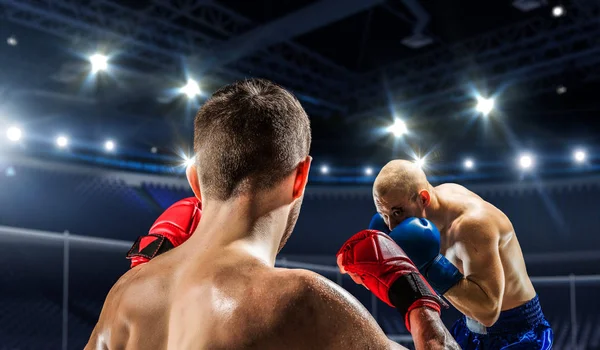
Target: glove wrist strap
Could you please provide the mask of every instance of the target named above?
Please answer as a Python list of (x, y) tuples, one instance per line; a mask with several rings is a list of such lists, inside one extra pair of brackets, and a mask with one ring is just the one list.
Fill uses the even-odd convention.
[(429, 266), (422, 271), (423, 274), (427, 280), (439, 295), (443, 295), (464, 277), (462, 273), (445, 257), (443, 255), (439, 254)]
[(138, 237), (134, 244), (128, 252), (126, 256), (127, 259), (131, 259), (134, 257), (142, 257), (150, 260), (156, 256), (170, 250), (174, 247), (172, 243), (167, 239), (163, 236), (155, 234), (148, 234), (150, 235), (142, 236)]
[[(400, 277), (393, 283), (388, 292), (389, 300), (402, 315), (408, 330), (410, 331), (410, 328), (407, 316), (410, 311), (415, 308), (415, 306), (419, 300), (426, 300), (437, 305), (434, 309), (439, 312), (442, 306), (447, 306), (445, 302), (441, 299), (429, 285), (421, 274), (414, 272)], [(423, 303), (419, 306), (428, 306), (428, 303)]]

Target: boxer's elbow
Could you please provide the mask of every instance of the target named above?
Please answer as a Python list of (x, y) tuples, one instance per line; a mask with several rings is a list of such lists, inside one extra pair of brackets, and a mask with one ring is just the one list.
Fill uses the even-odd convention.
[(491, 327), (498, 319), (501, 311), (502, 301), (501, 295), (491, 292), (492, 288), (486, 288), (479, 284), (475, 283), (479, 287), (481, 292), (477, 298), (472, 300), (476, 303), (472, 309), (473, 313), (472, 317), (480, 323), (487, 327)]
[(499, 302), (490, 302), (487, 306), (482, 308), (472, 317), (476, 320), (482, 324), (486, 327), (490, 327), (494, 325), (498, 319), (501, 311), (501, 306)]

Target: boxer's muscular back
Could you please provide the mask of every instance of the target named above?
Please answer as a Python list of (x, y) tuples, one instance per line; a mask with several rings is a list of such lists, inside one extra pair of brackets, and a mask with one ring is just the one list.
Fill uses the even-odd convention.
[(443, 233), (442, 251), (448, 259), (464, 273), (460, 256), (460, 246), (468, 238), (469, 232), (456, 232), (453, 228), (465, 217), (479, 217), (486, 222), (490, 222), (499, 234), (499, 253), (504, 272), (505, 282), (502, 310), (507, 310), (521, 305), (535, 296), (535, 291), (528, 276), (521, 248), (510, 220), (503, 212), (474, 193), (462, 186), (454, 184), (444, 184), (436, 187), (436, 191), (444, 198), (450, 198), (452, 203), (456, 203), (455, 212), (459, 214)]
[(222, 254), (192, 260), (181, 248), (164, 254), (150, 263), (129, 271), (118, 281), (109, 294), (98, 323), (86, 349), (282, 349), (306, 349), (310, 348), (329, 349), (401, 349), (397, 344), (390, 343), (366, 310), (346, 292), (322, 277), (308, 271), (271, 268), (255, 258), (233, 254)]

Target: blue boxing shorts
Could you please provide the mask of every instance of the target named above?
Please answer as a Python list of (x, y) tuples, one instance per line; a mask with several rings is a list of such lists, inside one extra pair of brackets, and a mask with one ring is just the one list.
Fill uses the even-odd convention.
[(554, 337), (553, 332), (541, 309), (538, 295), (525, 304), (516, 308), (501, 312), (497, 321), (492, 327), (486, 327), (471, 318), (464, 316), (457, 320), (451, 331), (453, 336), (462, 349), (475, 350), (491, 349), (498, 350), (529, 350), (538, 349), (542, 350), (551, 349)]

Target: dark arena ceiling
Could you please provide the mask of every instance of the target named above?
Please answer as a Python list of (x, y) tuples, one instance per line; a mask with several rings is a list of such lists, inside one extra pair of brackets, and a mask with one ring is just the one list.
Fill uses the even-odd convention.
[[(313, 132), (313, 155), (316, 166), (327, 165), (332, 171), (326, 176), (315, 173), (315, 183), (368, 183), (371, 179), (362, 175), (366, 166), (376, 169), (392, 158), (424, 157), (430, 173), (446, 180), (483, 180), (489, 178), (523, 176), (516, 166), (519, 153), (528, 152), (535, 156), (536, 176), (558, 176), (598, 172), (595, 162), (600, 151), (600, 102), (597, 96), (600, 74), (600, 3), (596, 0), (562, 1), (528, 0), (503, 1), (363, 0), (279, 1), (193, 0), (114, 1), (102, 0), (0, 0), (0, 126), (4, 129), (17, 124), (24, 132), (18, 146), (2, 140), (3, 150), (113, 167), (147, 164), (171, 165), (191, 149), (193, 114), (217, 87), (241, 78), (256, 77), (269, 78), (295, 92), (311, 117)], [(108, 56), (108, 70), (91, 74), (89, 56), (97, 52)], [(202, 94), (190, 99), (178, 91), (190, 79), (197, 80)], [(494, 98), (495, 108), (486, 116), (475, 110), (477, 97)], [(396, 138), (385, 129), (397, 118), (405, 123), (409, 133)], [(585, 165), (573, 166), (572, 153), (577, 146), (588, 152)], [(69, 150), (57, 150), (53, 143), (58, 134), (70, 135)], [(118, 150), (106, 155), (101, 144), (108, 138), (116, 140)], [(465, 171), (462, 164), (467, 157), (476, 160), (476, 170)], [(142, 166), (139, 171), (154, 171)]]

